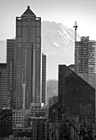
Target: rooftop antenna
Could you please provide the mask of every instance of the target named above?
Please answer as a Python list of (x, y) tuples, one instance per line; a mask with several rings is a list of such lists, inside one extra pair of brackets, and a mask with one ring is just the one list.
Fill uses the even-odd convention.
[(78, 24), (77, 26), (77, 21), (75, 21), (75, 25), (72, 27), (75, 28), (75, 43), (77, 40), (77, 30)]

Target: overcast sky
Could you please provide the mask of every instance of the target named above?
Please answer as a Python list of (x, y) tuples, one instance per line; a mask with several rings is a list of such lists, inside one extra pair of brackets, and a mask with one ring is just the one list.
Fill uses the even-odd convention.
[(36, 15), (36, 16), (41, 17), (42, 21), (45, 20), (47, 20), (59, 22), (63, 23), (69, 27), (73, 28), (73, 27), (75, 20), (78, 22), (78, 31), (80, 35), (80, 36), (87, 35), (85, 36), (90, 36), (90, 39), (95, 40), (96, 40), (96, 0), (0, 0), (0, 40), (6, 40), (7, 38), (11, 38), (15, 37), (15, 22), (16, 16), (21, 16), (24, 11), (25, 11), (27, 6), (29, 5), (33, 11)]

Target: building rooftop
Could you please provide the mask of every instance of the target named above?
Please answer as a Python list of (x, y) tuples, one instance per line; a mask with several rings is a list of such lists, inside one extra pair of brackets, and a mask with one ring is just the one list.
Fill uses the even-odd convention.
[(21, 17), (26, 17), (30, 15), (31, 16), (36, 17), (36, 16), (30, 8), (30, 6), (27, 6), (27, 10), (23, 13)]

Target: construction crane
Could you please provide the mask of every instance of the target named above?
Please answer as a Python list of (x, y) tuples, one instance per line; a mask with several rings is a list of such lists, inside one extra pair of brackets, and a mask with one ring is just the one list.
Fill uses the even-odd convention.
[(77, 30), (78, 24), (77, 26), (77, 21), (75, 21), (75, 25), (72, 27), (75, 28), (75, 43), (77, 40)]

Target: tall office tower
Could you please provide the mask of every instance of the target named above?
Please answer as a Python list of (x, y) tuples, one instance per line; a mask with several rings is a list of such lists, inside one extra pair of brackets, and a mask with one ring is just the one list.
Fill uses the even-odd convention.
[(76, 41), (75, 54), (75, 72), (80, 76), (86, 81), (90, 84), (96, 89), (96, 41), (89, 40), (89, 36), (85, 37), (81, 37), (81, 41), (77, 42)]
[(88, 121), (89, 123), (90, 121), (92, 122), (94, 121), (96, 116), (95, 115), (95, 89), (79, 76), (68, 67), (69, 66), (63, 65), (59, 65), (58, 85), (58, 101), (61, 106), (61, 113), (62, 113), (66, 114), (64, 115), (71, 118), (70, 119), (76, 118), (76, 116), (83, 121), (84, 120)]
[(29, 6), (28, 6), (26, 11), (23, 13), (21, 17), (16, 17), (16, 40), (15, 57), (15, 61), (16, 79), (16, 89), (15, 93), (16, 97), (16, 108), (19, 109), (25, 108), (29, 108), (31, 102), (36, 103), (40, 103), (40, 79), (41, 53), (41, 18), (36, 16), (31, 10)]
[(8, 91), (9, 101), (10, 107), (14, 108), (15, 100), (14, 89), (15, 91), (15, 72), (14, 65), (14, 61), (15, 51), (14, 53), (15, 49), (15, 39), (7, 39), (7, 65), (8, 79)]
[(46, 85), (46, 55), (42, 54), (42, 103), (47, 104), (47, 98)]
[(7, 74), (7, 64), (3, 63), (1, 63), (0, 66), (0, 108), (6, 107), (4, 108), (8, 107), (8, 87)]

